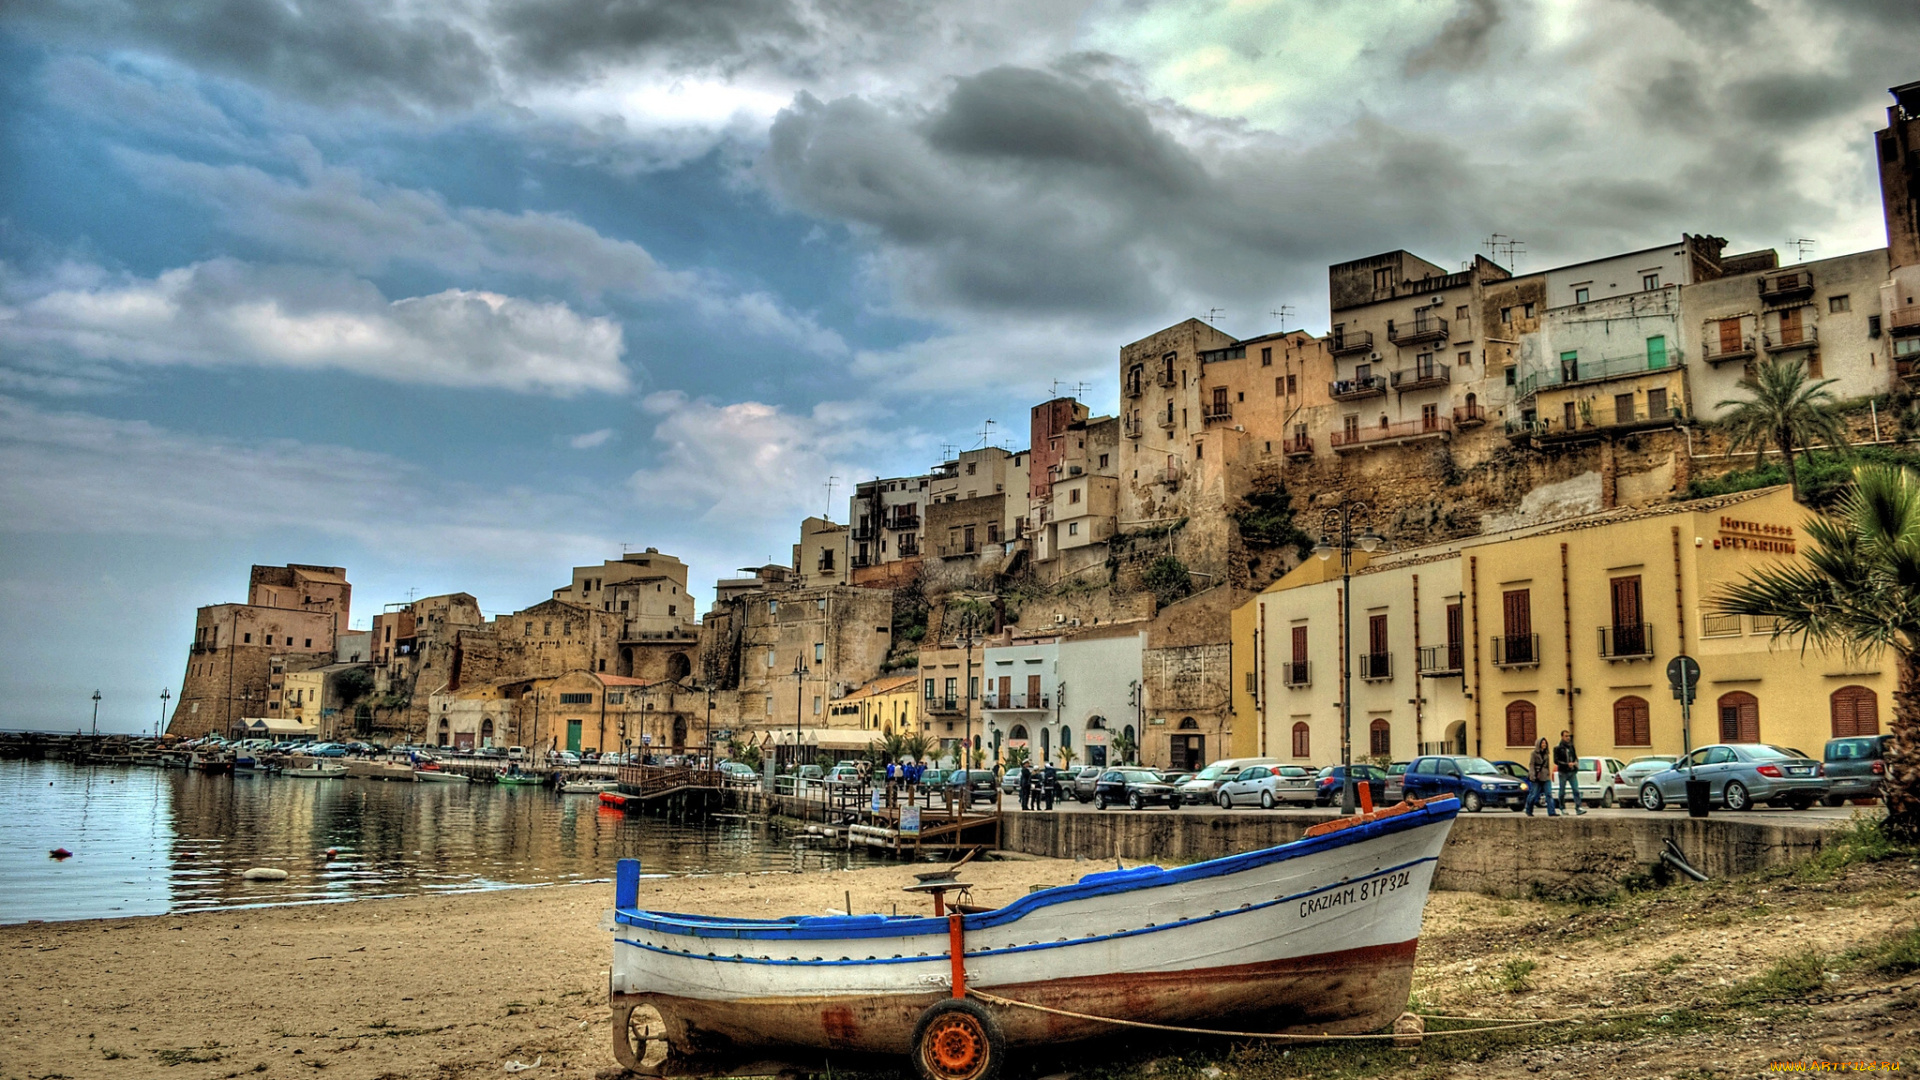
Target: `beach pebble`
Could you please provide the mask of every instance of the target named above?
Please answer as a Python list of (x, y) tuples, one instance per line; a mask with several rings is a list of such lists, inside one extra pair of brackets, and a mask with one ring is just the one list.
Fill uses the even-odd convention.
[(244, 871), (241, 876), (247, 880), (277, 881), (288, 879), (288, 872), (282, 869), (256, 867)]

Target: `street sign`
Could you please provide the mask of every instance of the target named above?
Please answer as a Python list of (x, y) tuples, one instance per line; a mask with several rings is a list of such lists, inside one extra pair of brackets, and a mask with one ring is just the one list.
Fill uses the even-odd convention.
[(1697, 661), (1690, 656), (1684, 654), (1674, 657), (1665, 671), (1675, 698), (1690, 703), (1695, 699), (1701, 674), (1701, 670)]

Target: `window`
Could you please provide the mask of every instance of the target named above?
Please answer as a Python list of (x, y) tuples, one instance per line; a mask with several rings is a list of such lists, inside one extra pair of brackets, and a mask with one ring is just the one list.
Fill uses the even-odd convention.
[(1589, 302), (1590, 292), (1589, 288), (1585, 287), (1580, 287), (1575, 290), (1574, 302), (1577, 304), (1584, 304)]
[(251, 644), (251, 634), (247, 633), (243, 635), (243, 644)]
[(776, 654), (774, 649), (769, 648), (766, 653), (766, 666), (771, 669), (776, 666)]
[(1523, 309), (1523, 316), (1529, 320), (1535, 317), (1536, 304), (1532, 303), (1526, 303)]
[(1298, 393), (1297, 374), (1290, 374), (1286, 376), (1287, 395), (1292, 396)]
[(1078, 504), (1081, 500), (1081, 490), (1076, 488), (1069, 491), (1069, 504)]
[(765, 714), (771, 717), (774, 713), (774, 703), (772, 695), (767, 695), (765, 699)]
[(1635, 395), (1630, 392), (1622, 394), (1615, 394), (1614, 399), (1615, 423), (1631, 423), (1635, 418)]
[(589, 693), (563, 693), (559, 696), (561, 705), (587, 705), (592, 703), (593, 695)]
[(1506, 710), (1506, 723), (1507, 743), (1509, 747), (1532, 747), (1536, 741), (1536, 711), (1533, 703), (1520, 699), (1509, 704)]
[(1371, 723), (1369, 729), (1369, 751), (1371, 755), (1382, 757), (1391, 756), (1391, 729), (1390, 722), (1383, 718), (1376, 718)]
[(1512, 320), (1512, 312), (1513, 310), (1511, 306), (1501, 307), (1501, 322), (1504, 324), (1510, 324)]
[(814, 659), (815, 663), (824, 663), (824, 643), (816, 643), (814, 649)]
[(1391, 290), (1391, 275), (1390, 268), (1383, 267), (1374, 269), (1374, 291), (1379, 292), (1386, 292)]
[(1098, 466), (1103, 469), (1108, 468), (1110, 463), (1110, 454), (1100, 454), (1098, 461)]
[(1881, 334), (1881, 317), (1877, 315), (1870, 315), (1868, 318), (1868, 333), (1870, 338), (1878, 338)]
[(1455, 318), (1457, 322), (1464, 325), (1469, 318), (1469, 308), (1465, 305), (1461, 305), (1456, 307), (1456, 314)]
[(1456, 354), (1456, 364), (1463, 368), (1471, 366), (1471, 351), (1463, 351)]
[(605, 694), (605, 702), (611, 705), (624, 704), (625, 691), (610, 691)]
[(1272, 351), (1271, 347), (1263, 347), (1261, 350), (1261, 360), (1262, 366), (1271, 366), (1272, 360)]
[(1285, 381), (1283, 376), (1275, 376), (1275, 396), (1282, 396), (1285, 392)]
[[(677, 616), (677, 605), (668, 605), (668, 614), (671, 616)], [(828, 552), (826, 569), (831, 569), (831, 552)], [(623, 611), (625, 610), (623, 603)]]
[(1752, 694), (1740, 691), (1724, 694), (1717, 703), (1720, 722), (1720, 741), (1728, 743), (1750, 743), (1759, 741), (1758, 702)]
[(1432, 431), (1439, 430), (1439, 408), (1437, 404), (1430, 403), (1422, 405), (1422, 414), (1421, 418), (1423, 431)]
[(1307, 758), (1311, 757), (1310, 748), (1310, 730), (1308, 724), (1304, 722), (1296, 722), (1292, 728), (1292, 756), (1299, 758)]
[(1358, 440), (1358, 420), (1357, 415), (1348, 415), (1343, 418), (1343, 433), (1344, 441), (1350, 442)]
[(1616, 701), (1614, 705), (1614, 738), (1616, 746), (1651, 746), (1649, 705), (1646, 700), (1637, 696), (1627, 696)]
[(1664, 418), (1668, 415), (1667, 392), (1666, 388), (1650, 388), (1647, 393), (1647, 412), (1650, 419)]
[(1652, 273), (1644, 274), (1642, 280), (1642, 287), (1643, 291), (1652, 291), (1660, 288), (1659, 273)]
[(1069, 535), (1072, 536), (1078, 535), (1078, 522), (1069, 522)]
[(268, 645), (273, 645), (273, 635), (270, 634), (265, 636), (264, 644)]
[(822, 700), (818, 694), (812, 697), (812, 713), (817, 716), (821, 714)]
[(958, 678), (949, 676), (945, 680), (945, 698), (950, 701), (957, 699), (958, 687)]
[(768, 600), (768, 610), (769, 614), (774, 614), (778, 612), (778, 600)]
[(1839, 688), (1830, 697), (1832, 732), (1834, 738), (1877, 735), (1880, 731), (1877, 716), (1877, 700), (1874, 691), (1862, 686), (1855, 685)]
[(1842, 313), (1850, 311), (1850, 295), (1843, 294), (1829, 297), (1829, 313)]
[(931, 678), (924, 679), (924, 698), (930, 701), (935, 697), (935, 680)]

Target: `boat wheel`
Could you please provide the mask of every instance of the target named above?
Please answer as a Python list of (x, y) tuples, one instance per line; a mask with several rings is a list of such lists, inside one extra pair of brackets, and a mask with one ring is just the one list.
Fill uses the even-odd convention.
[(997, 1080), (1006, 1055), (1005, 1037), (998, 1022), (985, 1007), (969, 999), (949, 998), (936, 1003), (923, 1013), (915, 1029), (913, 1040), (913, 1063), (922, 1080)]

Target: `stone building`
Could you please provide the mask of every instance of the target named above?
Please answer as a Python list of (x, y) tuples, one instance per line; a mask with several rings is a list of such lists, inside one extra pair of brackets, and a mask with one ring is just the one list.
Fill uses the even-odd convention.
[(476, 597), (462, 592), (427, 597), (389, 606), (372, 620), (370, 649), (374, 686), (369, 700), (341, 703), (349, 712), (350, 723), (343, 725), (352, 737), (396, 741), (419, 738), (427, 729), (429, 714), (427, 700), (430, 693), (466, 678), (484, 677), (489, 671), (474, 672), (467, 658), (476, 640), (489, 634)]
[(796, 580), (804, 586), (811, 587), (848, 584), (848, 571), (850, 526), (837, 524), (820, 517), (808, 517), (802, 521), (800, 542), (793, 545), (793, 572)]
[(1920, 81), (1890, 89), (1896, 103), (1887, 109), (1888, 126), (1876, 134), (1876, 149), (1888, 242), (1889, 276), (1880, 291), (1880, 327), (1888, 336), (1898, 378), (1910, 384), (1920, 376)]
[[(594, 671), (604, 659), (613, 674), (650, 680), (680, 680), (691, 676), (699, 635), (696, 602), (688, 590), (688, 572), (683, 561), (652, 546), (594, 566), (574, 567), (570, 584), (553, 592), (554, 600), (618, 617), (613, 632), (616, 646), (610, 653), (588, 657)], [(544, 669), (513, 672), (520, 675), (551, 673)]]
[(269, 701), (276, 701), (274, 665), (318, 666), (332, 658), (337, 637), (350, 618), (351, 589), (344, 568), (291, 564), (284, 567), (253, 566), (249, 576), (248, 603), (210, 605), (197, 609), (194, 636), (168, 732), (183, 737), (228, 733), (238, 719), (268, 715)]
[(910, 735), (919, 730), (917, 680), (915, 673), (884, 675), (868, 682), (832, 702), (829, 708), (827, 728), (855, 728), (872, 733), (874, 739), (894, 734)]
[(890, 588), (912, 579), (917, 574), (924, 549), (923, 510), (931, 497), (932, 474), (911, 477), (879, 478), (858, 484), (849, 504), (850, 583), (858, 586)]
[(1044, 438), (1050, 447), (1049, 462), (1039, 485), (1044, 494), (1031, 503), (1031, 554), (1041, 580), (1053, 582), (1069, 579), (1107, 561), (1107, 543), (1118, 530), (1122, 420), (1115, 416), (1090, 417), (1084, 407), (1069, 399), (1058, 399), (1034, 407), (1031, 426), (1035, 440)]
[(980, 708), (981, 686), (985, 649), (984, 641), (976, 641), (969, 649), (952, 640), (924, 643), (919, 651), (916, 675), (920, 689), (919, 714), (921, 734), (939, 749), (938, 758), (958, 763), (958, 751), (971, 731), (973, 749), (983, 749), (986, 727)]

